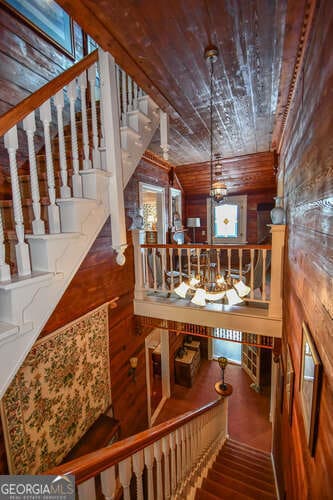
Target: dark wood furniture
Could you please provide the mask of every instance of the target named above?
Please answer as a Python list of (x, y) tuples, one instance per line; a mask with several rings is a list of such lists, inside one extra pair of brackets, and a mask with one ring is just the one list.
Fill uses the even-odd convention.
[(195, 350), (191, 349), (187, 349), (182, 357), (177, 356), (175, 359), (175, 382), (180, 385), (187, 387), (192, 387), (195, 377), (199, 370), (200, 366), (200, 349)]

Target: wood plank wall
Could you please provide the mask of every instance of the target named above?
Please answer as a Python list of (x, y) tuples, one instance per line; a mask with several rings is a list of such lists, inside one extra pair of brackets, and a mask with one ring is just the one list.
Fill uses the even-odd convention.
[[(294, 400), (291, 426), (288, 422), (284, 404), (283, 414), (277, 413), (275, 425), (274, 456), (280, 475), (281, 498), (294, 499), (321, 499), (333, 497), (333, 346), (333, 207), (332, 203), (333, 189), (333, 135), (333, 92), (333, 12), (331, 0), (323, 0), (318, 2), (311, 36), (304, 63), (304, 72), (300, 78), (292, 113), (288, 121), (281, 152), (281, 164), (285, 170), (284, 186), (287, 205), (288, 234), (285, 265), (284, 296), (285, 313), (283, 335), (283, 354), (289, 344), (296, 374)], [(302, 328), (303, 320), (308, 324), (323, 365), (323, 380), (320, 401), (318, 435), (314, 458), (310, 455), (305, 435), (299, 389), (301, 356)]]
[[(277, 194), (275, 188), (266, 191), (248, 194), (247, 221), (247, 241), (250, 243), (257, 243), (258, 241), (257, 219), (258, 211), (258, 205), (274, 203), (273, 197)], [(200, 217), (201, 227), (196, 229), (196, 239), (198, 243), (207, 241), (207, 195), (191, 195), (187, 193), (185, 200), (185, 224), (187, 217)], [(189, 235), (192, 239), (192, 230), (190, 230)]]
[[(0, 3), (0, 116), (25, 98), (40, 88), (83, 57), (83, 36), (82, 29), (74, 22), (74, 35), (75, 59), (71, 58), (46, 39), (39, 34), (31, 27), (16, 16), (4, 5)], [(17, 154), (18, 165), (21, 166), (27, 158), (27, 149), (25, 135), (20, 127), (19, 132), (19, 148)], [(0, 171), (8, 172), (8, 156), (4, 147), (3, 138), (0, 138)], [(43, 145), (42, 128), (38, 126), (35, 136), (35, 147), (37, 152)], [(7, 196), (8, 187), (0, 180), (0, 196), (3, 192)]]

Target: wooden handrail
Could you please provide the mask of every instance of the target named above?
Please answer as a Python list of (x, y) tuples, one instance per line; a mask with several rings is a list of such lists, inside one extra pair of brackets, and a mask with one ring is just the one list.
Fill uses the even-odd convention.
[(74, 79), (76, 77), (98, 60), (98, 50), (96, 50), (83, 59), (46, 84), (38, 90), (26, 98), (13, 108), (9, 110), (0, 117), (0, 137), (4, 134), (19, 122), (24, 119), (27, 115), (40, 106), (48, 99), (55, 94)]
[(225, 250), (229, 249), (233, 250), (234, 249), (239, 250), (237, 249), (249, 250), (253, 249), (260, 250), (272, 250), (272, 244), (257, 245), (259, 244), (235, 245), (214, 245), (198, 244), (194, 244), (188, 243), (190, 244), (177, 245), (179, 244), (141, 244), (140, 247), (143, 248), (152, 248), (161, 249), (165, 248), (182, 249), (190, 249), (194, 248), (203, 249), (225, 249)]
[(138, 451), (150, 445), (197, 417), (220, 404), (221, 400), (217, 400), (207, 404), (198, 409), (189, 411), (177, 417), (175, 417), (163, 423), (106, 447), (64, 464), (51, 469), (44, 474), (61, 475), (67, 473), (75, 475), (76, 484), (80, 484), (91, 478), (96, 476), (101, 472), (129, 457)]

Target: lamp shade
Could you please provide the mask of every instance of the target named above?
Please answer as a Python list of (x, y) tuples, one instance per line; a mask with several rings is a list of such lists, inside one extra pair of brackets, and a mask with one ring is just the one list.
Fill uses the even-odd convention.
[(187, 218), (187, 227), (200, 227), (201, 224), (200, 219), (201, 218)]
[(174, 291), (179, 297), (184, 298), (185, 298), (188, 290), (189, 290), (189, 286), (183, 281), (184, 282), (181, 282), (179, 286), (174, 289)]
[(243, 281), (240, 280), (239, 282), (234, 285), (234, 287), (236, 290), (240, 298), (244, 297), (250, 293), (251, 289), (251, 288), (244, 284)]
[(236, 291), (237, 290), (231, 289), (230, 289), (226, 291), (226, 296), (228, 301), (228, 305), (233, 306), (231, 305), (236, 305), (242, 303), (243, 301), (239, 296)]
[(193, 303), (199, 306), (205, 306), (206, 304), (206, 299), (205, 301), (206, 296), (206, 292), (204, 289), (198, 288), (200, 289), (197, 289), (194, 296), (191, 301)]

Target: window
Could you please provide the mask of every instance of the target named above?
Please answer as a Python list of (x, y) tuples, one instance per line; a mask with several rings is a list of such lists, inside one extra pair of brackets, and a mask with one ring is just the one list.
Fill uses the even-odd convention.
[(246, 230), (247, 208), (247, 196), (229, 196), (224, 199), (222, 203), (218, 204), (214, 203), (212, 204), (210, 199), (207, 200), (208, 238), (210, 242), (211, 223), (213, 226), (213, 244), (225, 244), (246, 243)]

